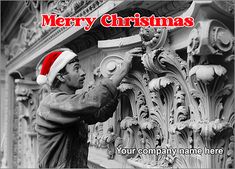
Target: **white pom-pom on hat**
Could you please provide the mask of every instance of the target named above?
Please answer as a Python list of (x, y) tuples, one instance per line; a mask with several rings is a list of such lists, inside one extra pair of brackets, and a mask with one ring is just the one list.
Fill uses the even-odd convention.
[(47, 76), (39, 74), (36, 80), (36, 81), (39, 85), (43, 85), (43, 84), (47, 83), (48, 80)]

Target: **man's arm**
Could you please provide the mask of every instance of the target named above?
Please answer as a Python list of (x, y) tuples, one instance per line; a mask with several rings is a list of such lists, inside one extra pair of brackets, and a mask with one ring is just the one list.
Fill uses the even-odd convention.
[(39, 111), (41, 111), (45, 119), (59, 123), (66, 124), (64, 123), (69, 123), (73, 121), (78, 117), (88, 115), (92, 115), (96, 112), (102, 107), (106, 105), (112, 99), (117, 95), (117, 90), (113, 83), (110, 79), (104, 79), (103, 81), (98, 84), (88, 91), (82, 92), (83, 93), (69, 95), (69, 94), (63, 92), (53, 93), (48, 96), (40, 105), (40, 107)]
[(112, 100), (106, 105), (100, 109), (93, 115), (82, 117), (81, 115), (81, 119), (84, 119), (87, 124), (90, 125), (94, 124), (98, 122), (103, 122), (107, 120), (113, 116), (113, 114), (116, 110), (118, 103), (118, 99), (114, 99)]

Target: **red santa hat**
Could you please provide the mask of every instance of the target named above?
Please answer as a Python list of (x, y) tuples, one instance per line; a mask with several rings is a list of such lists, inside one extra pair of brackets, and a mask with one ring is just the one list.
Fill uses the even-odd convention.
[(55, 78), (58, 72), (65, 67), (68, 62), (78, 55), (69, 50), (64, 50), (66, 51), (54, 51), (48, 54), (44, 59), (42, 65), (42, 67), (36, 81), (40, 85), (47, 84), (51, 85)]

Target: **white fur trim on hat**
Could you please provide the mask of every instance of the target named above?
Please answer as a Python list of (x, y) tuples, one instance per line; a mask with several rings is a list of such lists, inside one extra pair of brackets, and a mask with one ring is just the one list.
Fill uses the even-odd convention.
[(48, 79), (48, 84), (51, 85), (55, 78), (58, 72), (62, 69), (63, 69), (66, 64), (76, 56), (78, 55), (71, 51), (65, 51), (63, 52), (62, 52), (54, 62), (51, 67), (47, 77)]
[(36, 81), (39, 85), (43, 85), (43, 84), (47, 83), (48, 80), (47, 76), (44, 75), (40, 75), (40, 73), (37, 77)]

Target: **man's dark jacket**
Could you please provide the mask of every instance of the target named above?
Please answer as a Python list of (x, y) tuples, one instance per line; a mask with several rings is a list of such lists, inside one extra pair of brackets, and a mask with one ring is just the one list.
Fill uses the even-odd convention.
[(68, 94), (64, 92), (58, 92), (60, 91), (53, 92), (46, 96), (40, 103), (37, 113), (37, 121), (36, 130), (38, 135), (39, 157), (39, 168), (86, 168), (87, 166), (88, 149), (89, 143), (87, 143), (88, 135), (88, 124), (93, 124), (99, 121), (102, 122), (111, 117), (117, 106), (117, 98), (116, 100), (117, 91), (112, 81), (108, 79), (103, 79), (100, 83), (93, 87), (88, 91), (77, 94)]

